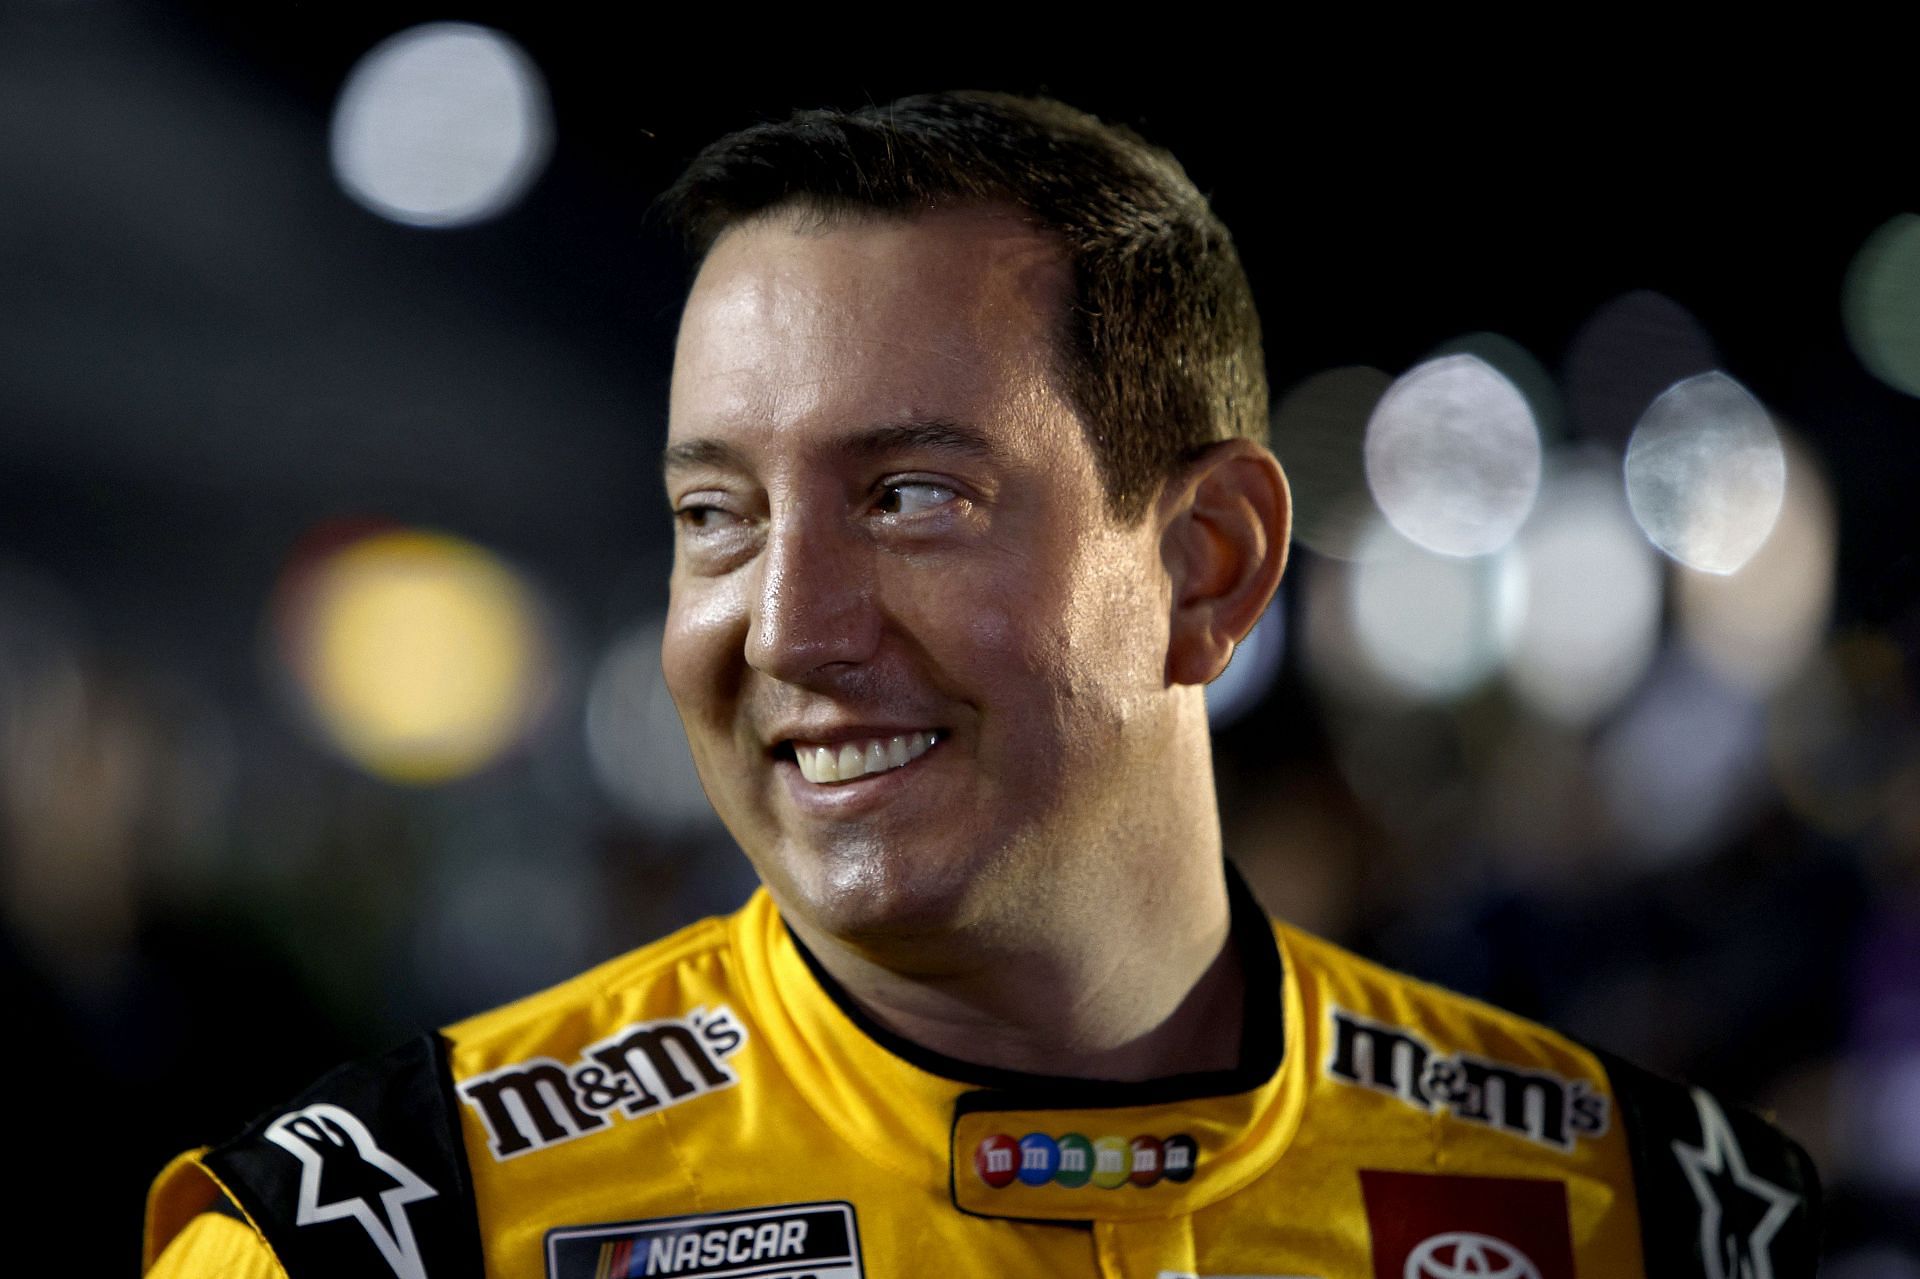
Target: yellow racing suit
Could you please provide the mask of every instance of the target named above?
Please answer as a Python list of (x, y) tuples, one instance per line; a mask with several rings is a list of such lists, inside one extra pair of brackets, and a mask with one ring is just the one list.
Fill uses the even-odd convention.
[(964, 1065), (901, 1041), (863, 1016), (800, 946), (762, 890), (735, 916), (703, 922), (549, 990), (334, 1074), (222, 1147), (183, 1154), (156, 1181), (148, 1206), (148, 1275), (540, 1279), (1061, 1276), (1149, 1279), (1309, 1276), (1331, 1279), (1786, 1278), (1813, 1274), (1819, 1187), (1804, 1153), (1764, 1123), (1701, 1092), (1663, 1082), (1521, 1018), (1383, 969), (1265, 917), (1235, 878), (1235, 934), (1249, 981), (1240, 1067), (1135, 1085), (1051, 1079)]

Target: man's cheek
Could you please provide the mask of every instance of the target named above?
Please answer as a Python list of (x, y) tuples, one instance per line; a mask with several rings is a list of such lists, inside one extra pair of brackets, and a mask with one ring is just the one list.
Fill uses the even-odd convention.
[(662, 641), (662, 672), (669, 690), (683, 717), (699, 713), (695, 708), (731, 694), (738, 686), (738, 669), (743, 666), (747, 616), (740, 606), (739, 592), (731, 588), (674, 592)]
[(1012, 615), (1006, 612), (988, 608), (974, 610), (965, 620), (963, 633), (967, 636), (969, 648), (974, 652), (1002, 657), (1017, 656), (1021, 643)]

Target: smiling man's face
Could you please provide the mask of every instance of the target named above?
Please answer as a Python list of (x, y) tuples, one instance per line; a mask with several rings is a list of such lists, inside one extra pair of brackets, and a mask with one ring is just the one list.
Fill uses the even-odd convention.
[(662, 665), (710, 799), (790, 918), (842, 939), (912, 936), (1018, 924), (1023, 911), (1069, 884), (1074, 860), (1096, 859), (1153, 785), (1155, 752), (1167, 743), (1165, 670), (1170, 590), (1152, 518), (1127, 528), (1110, 517), (1084, 428), (1049, 367), (1068, 272), (1052, 243), (1007, 212), (976, 208), (838, 222), (824, 230), (778, 216), (727, 232), (704, 262), (682, 320), (672, 384), (666, 482), (676, 521), (676, 549)]

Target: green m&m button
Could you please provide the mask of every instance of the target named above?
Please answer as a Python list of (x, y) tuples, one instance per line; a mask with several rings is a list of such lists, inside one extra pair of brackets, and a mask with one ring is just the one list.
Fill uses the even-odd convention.
[(1092, 1143), (1083, 1135), (1076, 1133), (1067, 1133), (1058, 1140), (1058, 1165), (1054, 1180), (1057, 1184), (1069, 1188), (1078, 1188), (1086, 1185), (1092, 1174), (1095, 1160)]

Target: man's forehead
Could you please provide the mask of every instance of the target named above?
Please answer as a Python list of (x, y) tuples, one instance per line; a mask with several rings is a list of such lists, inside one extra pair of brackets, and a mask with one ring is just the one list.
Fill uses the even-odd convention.
[(823, 410), (864, 422), (972, 418), (1009, 393), (1032, 394), (1052, 378), (1068, 270), (1054, 241), (1004, 209), (977, 206), (905, 217), (886, 215), (837, 220), (825, 226), (792, 219), (758, 219), (723, 236), (706, 259), (684, 314), (674, 368), (670, 436), (679, 437), (735, 423), (791, 422)]

